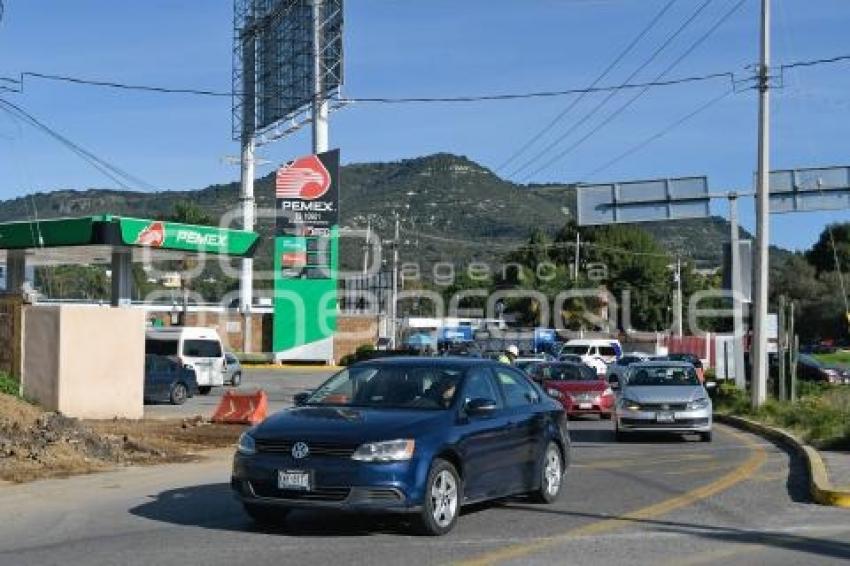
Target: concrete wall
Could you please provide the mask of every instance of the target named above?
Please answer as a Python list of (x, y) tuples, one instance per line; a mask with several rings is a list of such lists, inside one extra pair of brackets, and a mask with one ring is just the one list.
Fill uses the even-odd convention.
[(68, 305), (33, 305), (24, 308), (24, 373), (23, 378), (24, 394), (36, 401), (48, 410), (56, 410), (73, 417), (99, 419), (118, 417), (135, 419), (143, 416), (144, 351), (145, 313), (142, 309), (74, 306)]

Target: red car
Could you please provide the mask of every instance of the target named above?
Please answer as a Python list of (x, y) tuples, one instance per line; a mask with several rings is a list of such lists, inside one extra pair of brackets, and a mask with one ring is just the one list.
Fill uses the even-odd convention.
[(539, 383), (549, 395), (561, 403), (570, 417), (585, 414), (597, 414), (603, 419), (610, 419), (614, 409), (615, 397), (604, 376), (598, 375), (595, 370), (583, 364), (566, 362), (542, 363), (530, 369), (531, 378)]

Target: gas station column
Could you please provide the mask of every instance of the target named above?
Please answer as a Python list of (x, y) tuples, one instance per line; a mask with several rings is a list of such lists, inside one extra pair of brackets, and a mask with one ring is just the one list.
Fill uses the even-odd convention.
[(10, 250), (7, 252), (6, 269), (6, 291), (12, 293), (18, 293), (22, 292), (26, 276), (26, 255), (25, 250)]
[(112, 273), (111, 306), (120, 306), (129, 305), (131, 301), (132, 287), (132, 251), (128, 248), (113, 248), (111, 261)]

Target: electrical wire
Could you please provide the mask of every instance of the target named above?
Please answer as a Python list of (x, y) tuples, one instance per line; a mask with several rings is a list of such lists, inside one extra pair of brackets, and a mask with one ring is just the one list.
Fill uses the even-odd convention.
[[(11, 116), (25, 122), (47, 134), (86, 161), (100, 172), (123, 188), (129, 190), (140, 187), (155, 190), (154, 186), (122, 170), (75, 143), (42, 122), (21, 107), (4, 99), (0, 98), (0, 110), (4, 110)], [(125, 181), (129, 181), (129, 186)]]
[[(580, 146), (586, 141), (595, 135), (625, 111), (649, 90), (645, 88), (638, 91), (635, 95), (620, 106), (589, 132), (564, 150), (558, 153), (554, 157), (525, 177), (527, 179), (536, 175), (555, 164)], [(738, 10), (742, 7), (747, 0), (738, 0), (719, 20), (694, 42), (675, 60), (656, 76), (655, 80), (660, 80), (676, 67), (707, 39)]]
[(593, 177), (604, 171), (659, 139), (704, 111), (718, 103), (732, 94), (734, 90), (729, 90), (724, 92), (717, 96), (702, 104), (694, 110), (683, 116), (656, 133), (644, 139), (619, 155), (593, 170), (586, 178)]
[[(615, 85), (547, 91), (432, 97), (355, 97), (338, 96), (329, 98), (330, 102), (399, 104), (412, 103), (468, 103), (554, 97), (610, 92), (649, 87), (664, 87), (723, 78), (734, 79), (734, 71), (724, 71), (664, 80), (641, 82), (626, 82)], [(216, 97), (243, 96), (241, 92), (228, 92), (203, 89), (136, 85), (111, 81), (86, 79), (78, 77), (25, 71), (21, 75), (21, 79), (14, 79), (7, 77), (0, 77), (0, 81), (16, 85), (14, 92), (22, 93), (24, 85), (23, 77), (28, 76), (48, 80), (73, 83), (79, 85), (129, 90), (135, 90), (163, 94), (183, 94)], [(850, 60), (850, 54), (833, 57), (811, 60), (797, 61), (777, 66), (781, 68), (805, 67), (843, 62)], [(0, 87), (6, 89), (11, 87)]]
[[(632, 50), (649, 31), (654, 28), (661, 19), (678, 0), (670, 0), (613, 60), (594, 80), (588, 88), (593, 88), (611, 72)], [(578, 104), (584, 99), (588, 92), (583, 92), (577, 97), (538, 132), (534, 135), (505, 161), (497, 167), (495, 171), (501, 171), (523, 154), (540, 139), (550, 131)]]
[[(463, 103), (558, 97), (616, 91), (641, 88), (674, 86), (682, 84), (707, 81), (723, 78), (734, 79), (733, 72), (724, 71), (699, 75), (681, 77), (662, 81), (651, 82), (625, 83), (617, 85), (545, 91), (438, 97), (350, 97), (340, 96), (328, 98), (330, 102), (353, 103), (375, 103), (396, 104), (419, 103)], [(66, 82), (80, 85), (143, 91), (164, 94), (185, 94), (224, 97), (237, 96), (242, 94), (180, 88), (172, 88), (124, 84), (107, 81), (83, 79), (75, 77), (28, 72), (23, 72), (21, 76), (30, 76), (47, 80)], [(24, 81), (0, 76), (0, 80), (19, 85), (17, 92), (23, 92)]]
[[(609, 103), (619, 91), (612, 91), (580, 119), (533, 157), (511, 172), (508, 176), (512, 179), (538, 162), (587, 122)], [(631, 81), (661, 55), (681, 33), (685, 31), (714, 0), (704, 0), (686, 20), (656, 48), (654, 52), (637, 67), (623, 82), (624, 84)], [(529, 177), (548, 167), (554, 161), (549, 161), (546, 165), (535, 170)]]

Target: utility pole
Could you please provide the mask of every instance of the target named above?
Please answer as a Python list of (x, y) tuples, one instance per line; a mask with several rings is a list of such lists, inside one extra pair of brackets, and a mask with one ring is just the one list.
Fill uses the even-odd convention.
[(365, 278), (368, 272), (368, 254), (370, 245), (371, 231), (371, 218), (367, 222), (366, 239), (363, 250), (363, 274)]
[(579, 271), (580, 249), (580, 233), (577, 228), (576, 235), (575, 251), (574, 264), (574, 279), (578, 281), (579, 275)]
[(780, 401), (786, 401), (786, 354), (788, 338), (787, 330), (786, 307), (786, 299), (785, 295), (781, 295), (779, 299), (777, 351), (779, 365), (778, 388), (777, 394)]
[(754, 308), (753, 364), (752, 387), (752, 406), (757, 409), (765, 402), (768, 367), (766, 323), (768, 311), (769, 235), (769, 154), (770, 144), (769, 70), (770, 60), (770, 0), (761, 0), (761, 30), (760, 61), (758, 71), (759, 108), (758, 129), (758, 160), (756, 198), (756, 262)]
[[(242, 117), (241, 148), (240, 162), (241, 166), (241, 183), (240, 200), (242, 211), (242, 229), (253, 232), (255, 223), (254, 185), (255, 167), (254, 151), (255, 101), (254, 97), (255, 87), (255, 67), (256, 59), (254, 34), (250, 31), (246, 31), (242, 43), (242, 58), (243, 74), (242, 97), (243, 110)], [(253, 278), (253, 258), (241, 259), (239, 309), (243, 319), (243, 336), (242, 351), (247, 352), (252, 351), (252, 320)], [(246, 30), (250, 30), (253, 24), (246, 25)]]
[(746, 391), (746, 380), (744, 358), (743, 304), (741, 300), (742, 292), (740, 248), (737, 202), (738, 194), (733, 192), (728, 195), (730, 211), (730, 224), (731, 286), (733, 309), (733, 358), (736, 386), (739, 390)]
[(322, 61), (322, 14), (323, 0), (313, 0), (312, 4), (313, 26), (313, 62), (314, 96), (312, 104), (312, 118), (313, 150), (314, 154), (326, 152), (329, 146), (328, 137), (328, 103), (324, 96), (323, 82), (324, 72)]
[(683, 304), (682, 289), (681, 266), (681, 261), (679, 256), (677, 256), (675, 278), (677, 287), (676, 291), (675, 308), (675, 317), (676, 335), (681, 338), (683, 335)]
[(395, 224), (393, 244), (393, 262), (392, 283), (391, 318), (391, 332), (390, 341), (392, 350), (396, 348), (398, 324), (397, 310), (398, 288), (399, 284), (398, 279), (399, 248), (400, 240), (400, 229), (398, 212), (395, 213)]

